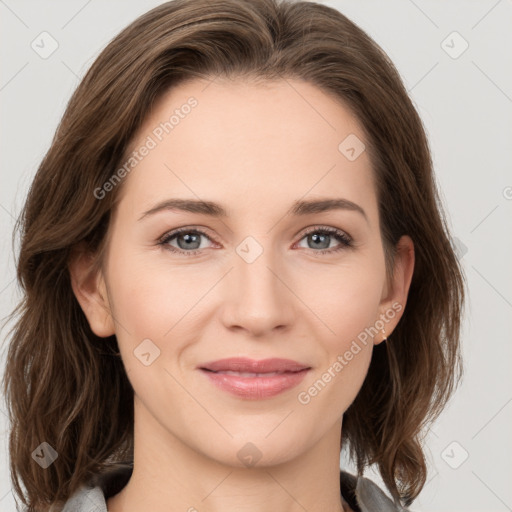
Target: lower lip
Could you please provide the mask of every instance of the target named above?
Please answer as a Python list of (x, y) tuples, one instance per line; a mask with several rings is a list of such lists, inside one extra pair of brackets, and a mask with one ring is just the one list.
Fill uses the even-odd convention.
[(255, 400), (267, 398), (275, 396), (298, 385), (304, 378), (309, 370), (308, 368), (298, 372), (288, 372), (281, 374), (267, 377), (263, 376), (245, 377), (229, 374), (216, 373), (208, 370), (200, 369), (213, 383), (221, 389), (239, 397), (244, 399)]

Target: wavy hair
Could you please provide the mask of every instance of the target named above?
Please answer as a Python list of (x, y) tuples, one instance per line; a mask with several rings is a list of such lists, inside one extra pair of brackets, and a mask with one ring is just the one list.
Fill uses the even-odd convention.
[[(422, 446), (423, 429), (441, 413), (461, 377), (460, 330), (466, 282), (451, 242), (447, 221), (439, 198), (427, 137), (419, 116), (389, 56), (360, 28), (335, 9), (314, 2), (286, 0), (173, 0), (150, 10), (119, 33), (103, 50), (72, 95), (51, 144), (36, 173), (14, 231), (20, 234), (20, 248), (16, 263), (22, 299), (8, 318), (17, 317), (8, 335), (8, 351), (3, 383), (10, 423), (10, 472), (15, 492), (30, 511), (49, 510), (52, 505), (62, 503), (86, 481), (133, 457), (133, 391), (119, 355), (116, 337), (98, 338), (92, 331), (73, 293), (68, 268), (69, 259), (79, 247), (88, 249), (101, 269), (111, 216), (123, 186), (123, 182), (100, 201), (93, 192), (106, 183), (123, 160), (132, 139), (154, 103), (173, 86), (190, 79), (223, 77), (271, 80), (298, 78), (313, 84), (348, 107), (363, 127), (377, 188), (380, 222), (388, 273), (392, 267), (393, 249), (402, 235), (410, 235), (415, 245), (415, 265), (405, 313), (386, 343), (375, 346), (369, 370), (359, 394), (343, 416), (343, 440), (360, 475), (368, 465), (376, 464), (391, 495), (407, 507), (418, 495), (426, 482), (427, 468)], [(54, 447), (59, 457), (44, 471), (31, 455), (43, 441)]]

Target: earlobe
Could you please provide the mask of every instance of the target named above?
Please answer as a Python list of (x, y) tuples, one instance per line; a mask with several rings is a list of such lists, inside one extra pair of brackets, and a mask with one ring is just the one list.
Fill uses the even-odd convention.
[(106, 337), (116, 334), (104, 277), (101, 270), (94, 271), (94, 256), (82, 248), (76, 248), (73, 252), (68, 264), (72, 288), (75, 296), (81, 307), (87, 319), (92, 331), (99, 337)]
[(381, 320), (384, 316), (386, 322), (385, 326), (382, 330), (382, 335), (374, 342), (377, 344), (387, 340), (387, 336), (389, 336), (395, 328), (403, 314), (406, 304), (414, 269), (415, 258), (414, 253), (414, 244), (412, 240), (409, 236), (403, 235), (397, 243), (395, 255), (392, 281), (388, 287), (388, 292), (381, 302), (380, 306)]

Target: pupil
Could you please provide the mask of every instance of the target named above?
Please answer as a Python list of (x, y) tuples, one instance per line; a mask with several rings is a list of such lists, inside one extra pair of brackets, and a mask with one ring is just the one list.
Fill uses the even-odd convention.
[[(198, 235), (196, 234), (186, 234), (181, 236), (186, 240), (185, 248), (190, 248), (190, 242), (192, 243), (196, 242), (197, 244)], [(178, 242), (180, 239), (180, 237), (178, 237)], [(198, 247), (193, 247), (194, 249)], [(180, 244), (179, 244), (180, 246), (182, 245)], [(195, 238), (196, 240), (193, 239)], [(184, 247), (179, 247), (182, 248)]]
[(329, 244), (328, 241), (326, 245), (325, 244), (325, 240), (331, 235), (321, 234), (314, 234), (310, 236), (314, 239), (315, 243), (317, 242), (319, 238), (323, 238), (324, 239), (324, 243), (322, 247), (320, 248), (328, 248)]

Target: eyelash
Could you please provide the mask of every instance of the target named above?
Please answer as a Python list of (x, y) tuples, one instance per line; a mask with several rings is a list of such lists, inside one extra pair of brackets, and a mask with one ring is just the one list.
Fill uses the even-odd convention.
[[(340, 242), (340, 246), (334, 249), (323, 249), (321, 250), (307, 249), (317, 254), (332, 254), (353, 246), (353, 242), (352, 238), (342, 231), (335, 228), (315, 226), (306, 231), (300, 240), (313, 233), (318, 233), (332, 235)], [(170, 241), (182, 233), (192, 233), (202, 235), (211, 240), (214, 241), (203, 231), (188, 227), (180, 228), (167, 233), (159, 240), (158, 245), (162, 246), (166, 249), (174, 253), (181, 254), (188, 257), (196, 255), (200, 253), (203, 249), (198, 249), (190, 251), (179, 250), (169, 244)]]

